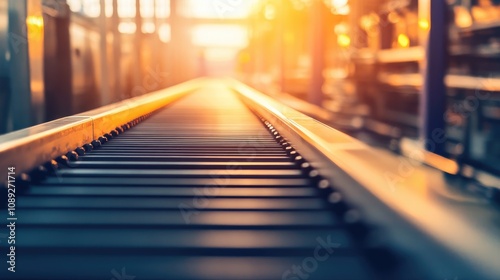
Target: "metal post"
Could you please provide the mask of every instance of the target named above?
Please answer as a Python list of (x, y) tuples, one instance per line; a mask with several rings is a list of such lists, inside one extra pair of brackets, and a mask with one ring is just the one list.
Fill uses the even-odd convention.
[(0, 53), (6, 55), (0, 55), (0, 134), (7, 132), (7, 123), (10, 93), (10, 85), (9, 60), (10, 60), (9, 43), (8, 17), (2, 16), (1, 15), (8, 15), (8, 1), (0, 1), (0, 49)]
[(113, 0), (113, 12), (112, 19), (113, 41), (113, 68), (114, 80), (113, 85), (114, 83), (114, 98), (119, 100), (124, 99), (126, 95), (123, 91), (121, 84), (121, 35), (118, 28), (120, 20), (118, 13), (118, 0)]
[(44, 68), (43, 72), (44, 78), (45, 97), (47, 101), (45, 105), (45, 121), (52, 120), (71, 115), (75, 113), (73, 109), (74, 105), (73, 99), (71, 50), (70, 33), (71, 12), (67, 3), (63, 0), (53, 0), (51, 1), (45, 1), (44, 26)]
[[(153, 40), (152, 45), (153, 43), (152, 50), (152, 58), (151, 62), (154, 63), (154, 69), (157, 69), (157, 66), (162, 72), (163, 70), (163, 57), (161, 51), (161, 42), (159, 36), (159, 28), (161, 24), (161, 22), (158, 14), (157, 11), (158, 10), (156, 1), (154, 1), (153, 4), (154, 9), (153, 22), (155, 26), (155, 33), (153, 38), (151, 39)], [(158, 88), (162, 88), (164, 87), (163, 83), (165, 81), (161, 80), (157, 82), (159, 83)]]
[(322, 1), (318, 0), (313, 0), (310, 12), (310, 37), (311, 45), (310, 43), (311, 67), (310, 82), (309, 87), (308, 98), (310, 103), (320, 106), (322, 105), (323, 95), (322, 88), (324, 81), (323, 73), (324, 67), (325, 40), (324, 29), (325, 8)]
[(134, 86), (142, 86), (142, 62), (141, 58), (142, 42), (142, 24), (141, 7), (140, 0), (136, 0), (136, 11), (135, 20), (136, 28), (134, 44), (134, 49), (133, 53), (134, 61)]
[(260, 69), (259, 68), (260, 54), (259, 50), (260, 34), (260, 28), (258, 18), (258, 13), (255, 13), (252, 17), (251, 21), (252, 27), (253, 38), (252, 39), (252, 72), (250, 76), (250, 80), (253, 85), (255, 85), (257, 81), (256, 78), (258, 74)]
[[(250, 59), (248, 62), (248, 66), (247, 71), (244, 72), (244, 78), (246, 83), (251, 84), (252, 79), (251, 79), (254, 72), (255, 50), (255, 26), (253, 22), (254, 13), (251, 13), (247, 19), (247, 28), (249, 37), (249, 45), (247, 50), (250, 57)], [(253, 5), (252, 3), (252, 10), (256, 10), (254, 9), (255, 1)]]
[(168, 63), (167, 67), (171, 77), (169, 86), (175, 84), (180, 80), (178, 75), (178, 71), (174, 71), (174, 64), (177, 62), (176, 57), (177, 48), (178, 40), (178, 29), (179, 21), (178, 8), (178, 4), (177, 0), (170, 0), (170, 17), (169, 19), (171, 31), (171, 36), (168, 51), (169, 49), (168, 58)]
[(279, 79), (278, 78), (280, 92), (283, 92), (285, 88), (286, 66), (286, 48), (285, 43), (286, 21), (287, 7), (283, 0), (279, 2), (278, 17), (277, 19), (278, 23), (278, 31), (277, 35), (278, 41), (277, 55), (279, 59), (278, 61)]
[(100, 62), (101, 69), (100, 67), (101, 75), (101, 93), (100, 91), (101, 99), (101, 105), (105, 105), (110, 104), (112, 100), (110, 91), (109, 80), (108, 62), (107, 41), (107, 20), (105, 11), (106, 1), (104, 0), (100, 0), (100, 22), (99, 26), (100, 38)]
[(189, 54), (185, 48), (186, 44), (185, 37), (187, 35), (182, 33), (186, 30), (189, 30), (188, 23), (179, 12), (182, 7), (181, 5), (185, 5), (185, 1), (171, 0), (170, 3), (170, 10), (171, 12), (170, 17), (171, 35), (169, 59), (169, 72), (172, 77), (172, 83), (175, 84), (182, 82), (186, 80), (186, 76), (187, 68)]
[(444, 135), (445, 123), (443, 116), (446, 104), (446, 97), (444, 79), (446, 68), (446, 19), (447, 9), (445, 1), (440, 0), (438, 1), (430, 1), (430, 21), (431, 25), (426, 46), (426, 62), (423, 68), (424, 78), (424, 85), (420, 100), (421, 132), (421, 137), (426, 143), (425, 148), (432, 152), (443, 155), (444, 153), (444, 142), (441, 135)]
[(33, 125), (32, 118), (30, 79), (29, 62), (29, 53), (26, 22), (27, 12), (27, 0), (9, 0), (8, 5), (8, 19), (9, 65), (11, 91), (10, 102), (9, 121), (8, 130), (17, 130)]

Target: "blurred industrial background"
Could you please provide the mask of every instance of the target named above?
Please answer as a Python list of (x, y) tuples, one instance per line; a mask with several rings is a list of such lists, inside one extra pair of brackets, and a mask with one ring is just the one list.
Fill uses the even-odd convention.
[(80, 0), (0, 0), (0, 134), (74, 114), (167, 87), (200, 76), (233, 76), (278, 99), (284, 103), (320, 119), (334, 127), (370, 143), (399, 152), (406, 142), (461, 163), (465, 163), (491, 173), (499, 173), (500, 146), (499, 67), (500, 1), (494, 0), (373, 0), (367, 1), (341, 0)]

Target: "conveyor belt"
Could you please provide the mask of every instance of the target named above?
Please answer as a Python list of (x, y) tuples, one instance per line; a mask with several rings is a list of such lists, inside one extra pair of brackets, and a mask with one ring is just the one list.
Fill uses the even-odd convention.
[[(500, 248), (498, 240), (497, 210), (474, 198), (456, 193), (442, 173), (426, 166), (415, 166), (408, 174), (404, 159), (369, 147), (234, 80), (199, 79), (153, 93), (0, 136), (0, 169), (9, 172), (9, 178), (0, 189), (0, 204), (6, 224), (15, 219), (15, 229), (10, 226), (0, 230), (0, 262), (6, 265), (0, 271), (0, 279), (347, 279), (499, 279), (500, 271), (496, 256)], [(15, 263), (6, 261), (10, 254), (15, 249)]]
[(16, 277), (22, 279), (71, 279), (334, 279), (373, 279), (377, 277), (375, 271), (344, 221), (337, 216), (314, 182), (294, 159), (294, 151), (281, 143), (279, 133), (256, 116), (232, 92), (199, 90), (149, 118), (68, 164), (32, 186), (17, 203), (18, 228), (17, 267)]

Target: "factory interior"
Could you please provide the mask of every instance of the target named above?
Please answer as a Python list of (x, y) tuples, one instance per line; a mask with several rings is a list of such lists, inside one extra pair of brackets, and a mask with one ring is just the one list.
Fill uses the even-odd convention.
[(0, 209), (5, 226), (0, 227), (0, 279), (202, 279), (206, 280), (243, 279), (435, 280), (500, 279), (500, 0), (0, 0)]

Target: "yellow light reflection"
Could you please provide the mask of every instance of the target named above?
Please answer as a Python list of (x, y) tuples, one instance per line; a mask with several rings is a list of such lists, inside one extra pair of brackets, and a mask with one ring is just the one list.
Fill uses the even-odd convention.
[(338, 45), (342, 47), (349, 47), (351, 42), (351, 40), (349, 36), (345, 34), (340, 34), (339, 36), (338, 34), (337, 41)]
[(43, 27), (44, 23), (43, 21), (43, 17), (41, 16), (28, 16), (26, 22), (28, 26), (39, 28)]
[(430, 26), (430, 24), (428, 20), (426, 19), (419, 19), (418, 23), (419, 27), (423, 30), (429, 30)]
[(408, 36), (404, 34), (399, 34), (397, 40), (399, 46), (403, 48), (408, 48), (410, 45), (410, 40)]
[(43, 33), (44, 22), (42, 16), (37, 16), (33, 15), (27, 17), (26, 20), (28, 34), (32, 36), (36, 36), (37, 37), (42, 35)]

